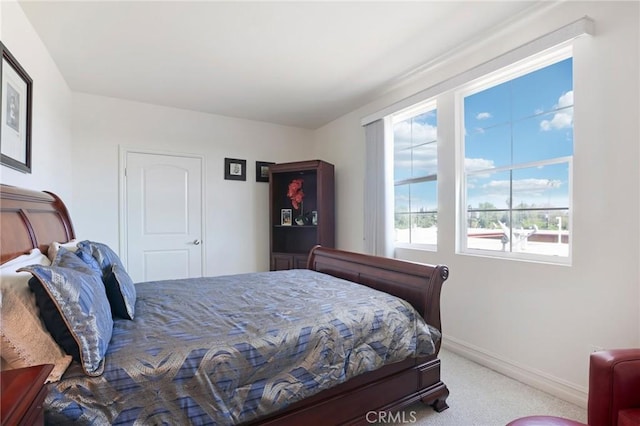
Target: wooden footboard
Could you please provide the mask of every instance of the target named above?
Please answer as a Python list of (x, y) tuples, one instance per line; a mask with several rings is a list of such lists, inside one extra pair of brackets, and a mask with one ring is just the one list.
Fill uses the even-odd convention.
[[(256, 424), (277, 425), (306, 424), (368, 424), (377, 418), (377, 412), (398, 410), (420, 400), (438, 411), (448, 408), (446, 400), (450, 392), (440, 378), (440, 361), (437, 357), (440, 346), (440, 340), (436, 345), (436, 352), (433, 356), (419, 359), (408, 359), (359, 376), (349, 381), (292, 405), (286, 410), (261, 420)], [(349, 252), (317, 246), (310, 252), (307, 268), (365, 285), (397, 296), (409, 301), (431, 326), (441, 330), (440, 309), (440, 296), (442, 284), (448, 277), (448, 268), (442, 265), (434, 266)]]
[(441, 289), (444, 282), (448, 277), (449, 271), (447, 267), (442, 265), (435, 266), (338, 250), (316, 246), (310, 251), (307, 267), (312, 270), (325, 273), (370, 287), (399, 297), (409, 302), (423, 317), (427, 323), (441, 331), (440, 301)]

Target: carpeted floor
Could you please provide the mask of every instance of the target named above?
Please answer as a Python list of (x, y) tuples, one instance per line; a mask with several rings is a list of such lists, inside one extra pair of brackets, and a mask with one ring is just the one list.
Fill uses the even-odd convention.
[(470, 361), (444, 349), (440, 353), (442, 364), (442, 378), (451, 392), (447, 400), (450, 408), (440, 413), (419, 403), (411, 406), (404, 410), (404, 417), (396, 418), (400, 422), (390, 423), (396, 425), (411, 424), (419, 426), (503, 426), (513, 419), (530, 415), (551, 415), (568, 418), (586, 423), (587, 414), (585, 409), (557, 398)]

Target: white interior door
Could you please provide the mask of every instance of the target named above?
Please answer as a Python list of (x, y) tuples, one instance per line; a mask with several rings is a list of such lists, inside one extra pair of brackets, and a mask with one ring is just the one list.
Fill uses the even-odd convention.
[(202, 158), (135, 152), (127, 152), (125, 161), (126, 245), (127, 269), (134, 282), (195, 277), (202, 276)]

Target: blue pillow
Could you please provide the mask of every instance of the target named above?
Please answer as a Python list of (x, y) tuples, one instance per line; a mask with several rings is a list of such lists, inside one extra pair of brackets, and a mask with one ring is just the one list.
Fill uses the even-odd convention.
[(110, 247), (105, 244), (87, 240), (85, 240), (78, 243), (77, 247), (78, 247), (77, 255), (84, 261), (90, 264), (92, 258), (94, 258), (102, 272), (103, 279), (110, 273), (112, 264), (118, 264), (123, 270), (124, 268), (122, 262), (118, 256)]
[[(75, 265), (78, 269), (57, 265), (33, 265), (18, 269), (29, 272), (34, 276), (29, 282), (29, 286), (34, 293), (41, 317), (47, 329), (59, 345), (80, 364), (87, 375), (98, 376), (102, 374), (104, 367), (104, 358), (113, 330), (113, 321), (104, 286), (99, 275), (95, 273), (85, 264)], [(68, 255), (77, 256), (69, 251), (62, 263), (70, 266), (75, 260)]]
[(102, 271), (96, 260), (92, 257), (89, 259), (81, 258), (78, 254), (60, 246), (52, 262), (52, 266), (57, 266), (69, 268), (91, 274), (96, 274), (100, 277), (102, 277)]
[(105, 244), (92, 241), (86, 240), (78, 243), (78, 249), (77, 253), (80, 258), (89, 264), (92, 257), (102, 272), (102, 277), (113, 315), (120, 318), (129, 319), (134, 319), (135, 303), (137, 296), (134, 283), (126, 271), (118, 255), (109, 247)]
[(135, 311), (135, 301), (137, 296), (134, 283), (126, 271), (115, 262), (111, 267), (111, 270), (104, 281), (107, 296), (111, 306), (112, 314), (116, 317), (133, 320)]

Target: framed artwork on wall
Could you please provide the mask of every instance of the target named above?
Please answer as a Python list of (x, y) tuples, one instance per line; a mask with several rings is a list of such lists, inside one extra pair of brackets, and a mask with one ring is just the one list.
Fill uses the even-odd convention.
[(1, 80), (0, 85), (0, 96), (1, 100), (0, 115), (0, 163), (25, 173), (31, 173), (31, 140), (32, 118), (32, 80), (26, 72), (2, 42), (0, 42), (0, 49), (2, 53), (2, 59), (0, 67)]
[(246, 160), (228, 158), (224, 158), (224, 164), (225, 174), (224, 176), (226, 180), (231, 180), (246, 181)]
[(276, 163), (270, 162), (256, 161), (256, 182), (269, 182), (269, 166), (274, 164)]

